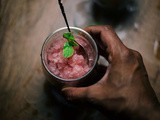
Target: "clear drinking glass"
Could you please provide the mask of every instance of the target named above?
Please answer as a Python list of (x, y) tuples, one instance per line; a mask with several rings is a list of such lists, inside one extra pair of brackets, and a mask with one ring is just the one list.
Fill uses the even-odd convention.
[[(61, 76), (60, 75), (62, 72), (57, 74), (53, 73), (53, 69), (52, 71), (50, 65), (51, 63), (54, 67), (54, 61), (52, 64), (52, 62), (47, 59), (49, 59), (49, 55), (54, 56), (52, 53), (52, 48), (56, 47), (56, 43), (58, 46), (60, 40), (63, 39), (63, 34), (68, 31), (67, 27), (63, 27), (55, 31), (48, 36), (45, 41), (42, 47), (41, 54), (42, 66), (43, 64), (44, 71), (47, 77), (47, 81), (48, 79), (52, 84), (58, 88), (61, 88), (65, 86), (85, 86), (92, 83), (92, 78), (94, 78), (95, 72), (95, 68), (97, 63), (98, 57), (98, 51), (97, 46), (95, 42), (91, 36), (85, 31), (82, 29), (75, 27), (70, 27), (71, 31), (75, 38), (76, 39), (80, 39), (83, 41), (81, 45), (83, 46), (88, 56), (88, 64), (89, 70), (84, 75), (80, 76), (77, 78), (64, 78)], [(62, 69), (68, 68), (64, 65), (58, 63), (55, 68), (52, 68), (55, 70), (57, 66), (61, 66), (62, 65), (62, 68), (59, 70), (65, 71)], [(80, 60), (77, 58), (78, 59), (73, 62), (72, 60), (71, 62), (72, 65), (71, 70), (73, 66), (74, 68), (74, 62), (78, 62)], [(57, 56), (53, 60), (53, 61), (60, 60)], [(66, 60), (70, 60), (70, 58), (62, 58), (62, 55), (61, 57), (62, 59), (68, 61)], [(65, 75), (69, 75), (73, 73), (69, 72)], [(71, 71), (74, 72), (74, 71), (75, 70)], [(81, 57), (82, 58), (83, 54)], [(79, 42), (81, 42), (80, 40)], [(70, 64), (69, 62), (68, 64)], [(60, 51), (60, 48), (59, 49)]]

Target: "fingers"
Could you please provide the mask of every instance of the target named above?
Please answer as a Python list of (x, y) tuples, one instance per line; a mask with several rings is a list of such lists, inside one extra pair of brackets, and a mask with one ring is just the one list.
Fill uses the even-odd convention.
[(63, 88), (62, 91), (66, 96), (67, 96), (68, 100), (75, 100), (80, 99), (78, 100), (83, 100), (87, 99), (88, 95), (88, 87), (83, 87), (79, 88), (75, 87), (65, 87), (67, 88)]
[(84, 30), (91, 34), (91, 35), (94, 39), (95, 35), (97, 38), (97, 35), (99, 39), (102, 40), (102, 41), (104, 45), (107, 49), (106, 49), (109, 54), (113, 55), (118, 54), (126, 48), (117, 35), (114, 31), (111, 26), (91, 26), (84, 29)]
[(85, 87), (67, 87), (62, 89), (62, 91), (66, 96), (68, 99), (69, 100), (73, 100), (84, 101), (88, 101), (92, 102), (96, 100), (92, 100), (94, 99), (99, 95), (97, 94), (101, 94), (102, 93), (98, 91), (101, 91), (101, 86), (100, 86), (96, 84), (91, 86)]
[(115, 42), (119, 42), (119, 38), (118, 37), (114, 31), (111, 26), (92, 26), (85, 28), (86, 31), (92, 35), (99, 35), (105, 46), (112, 46), (112, 43)]

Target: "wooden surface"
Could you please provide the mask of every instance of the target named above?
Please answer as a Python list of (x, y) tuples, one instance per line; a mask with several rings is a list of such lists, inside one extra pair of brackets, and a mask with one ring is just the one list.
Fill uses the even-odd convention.
[[(92, 119), (93, 120), (104, 119), (102, 115), (97, 111), (93, 109), (85, 110), (87, 109), (81, 109), (73, 108), (66, 103), (54, 97), (57, 95), (52, 88), (45, 78), (42, 70), (41, 63), (40, 55), (41, 47), (45, 39), (49, 33), (65, 25), (64, 21), (62, 17), (56, 0), (0, 0), (0, 120), (51, 120), (67, 120), (82, 120), (86, 119), (88, 120)], [(124, 43), (128, 46), (141, 52), (144, 58), (145, 63), (148, 71), (151, 82), (158, 96), (160, 97), (160, 71), (160, 61), (154, 56), (153, 52), (153, 48), (155, 39), (160, 39), (160, 37), (153, 37), (160, 32), (159, 26), (160, 14), (159, 10), (160, 8), (159, 0), (145, 0), (135, 22), (132, 27), (127, 29), (125, 32), (125, 38), (123, 34), (123, 31), (118, 33), (123, 40), (124, 38)], [(73, 21), (76, 10), (76, 5), (79, 0), (64, 0), (65, 9), (71, 26), (74, 26)], [(69, 5), (72, 3), (73, 5)]]

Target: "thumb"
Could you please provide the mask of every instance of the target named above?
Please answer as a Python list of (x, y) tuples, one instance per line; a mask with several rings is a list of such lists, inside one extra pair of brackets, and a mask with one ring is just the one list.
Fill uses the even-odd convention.
[(65, 87), (67, 88), (63, 88), (62, 91), (67, 97), (68, 100), (84, 100), (88, 98), (88, 87), (78, 87), (80, 88), (76, 87)]

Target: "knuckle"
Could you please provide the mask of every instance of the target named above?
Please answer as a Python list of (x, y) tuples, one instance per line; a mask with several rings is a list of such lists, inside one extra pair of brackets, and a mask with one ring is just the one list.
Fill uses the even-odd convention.
[(122, 51), (121, 54), (122, 59), (127, 60), (132, 58), (133, 57), (133, 53), (132, 50), (126, 49)]
[(133, 55), (133, 62), (137, 67), (142, 65), (143, 63), (142, 55), (137, 51), (133, 50), (132, 49)]
[(108, 31), (113, 31), (113, 30), (112, 26), (108, 25), (105, 25), (103, 28)]
[(93, 89), (95, 91), (94, 86), (91, 90), (91, 87), (88, 91), (88, 92), (87, 96), (89, 101), (93, 103), (97, 101), (97, 93), (98, 95), (97, 91), (95, 92), (93, 92)]
[[(89, 92), (88, 97), (89, 101), (93, 103), (98, 103), (96, 102), (101, 101), (105, 99), (105, 96), (107, 96), (106, 90), (103, 88), (101, 84), (97, 84), (96, 86), (89, 90), (91, 91)], [(94, 93), (93, 91), (94, 88)]]
[(134, 53), (135, 57), (139, 60), (142, 60), (142, 56), (138, 51), (134, 51)]
[(141, 54), (137, 51), (129, 49), (126, 49), (124, 50), (123, 51), (121, 54), (121, 57), (124, 62), (131, 63), (135, 63), (135, 64), (139, 63), (139, 65), (142, 61), (142, 58)]

